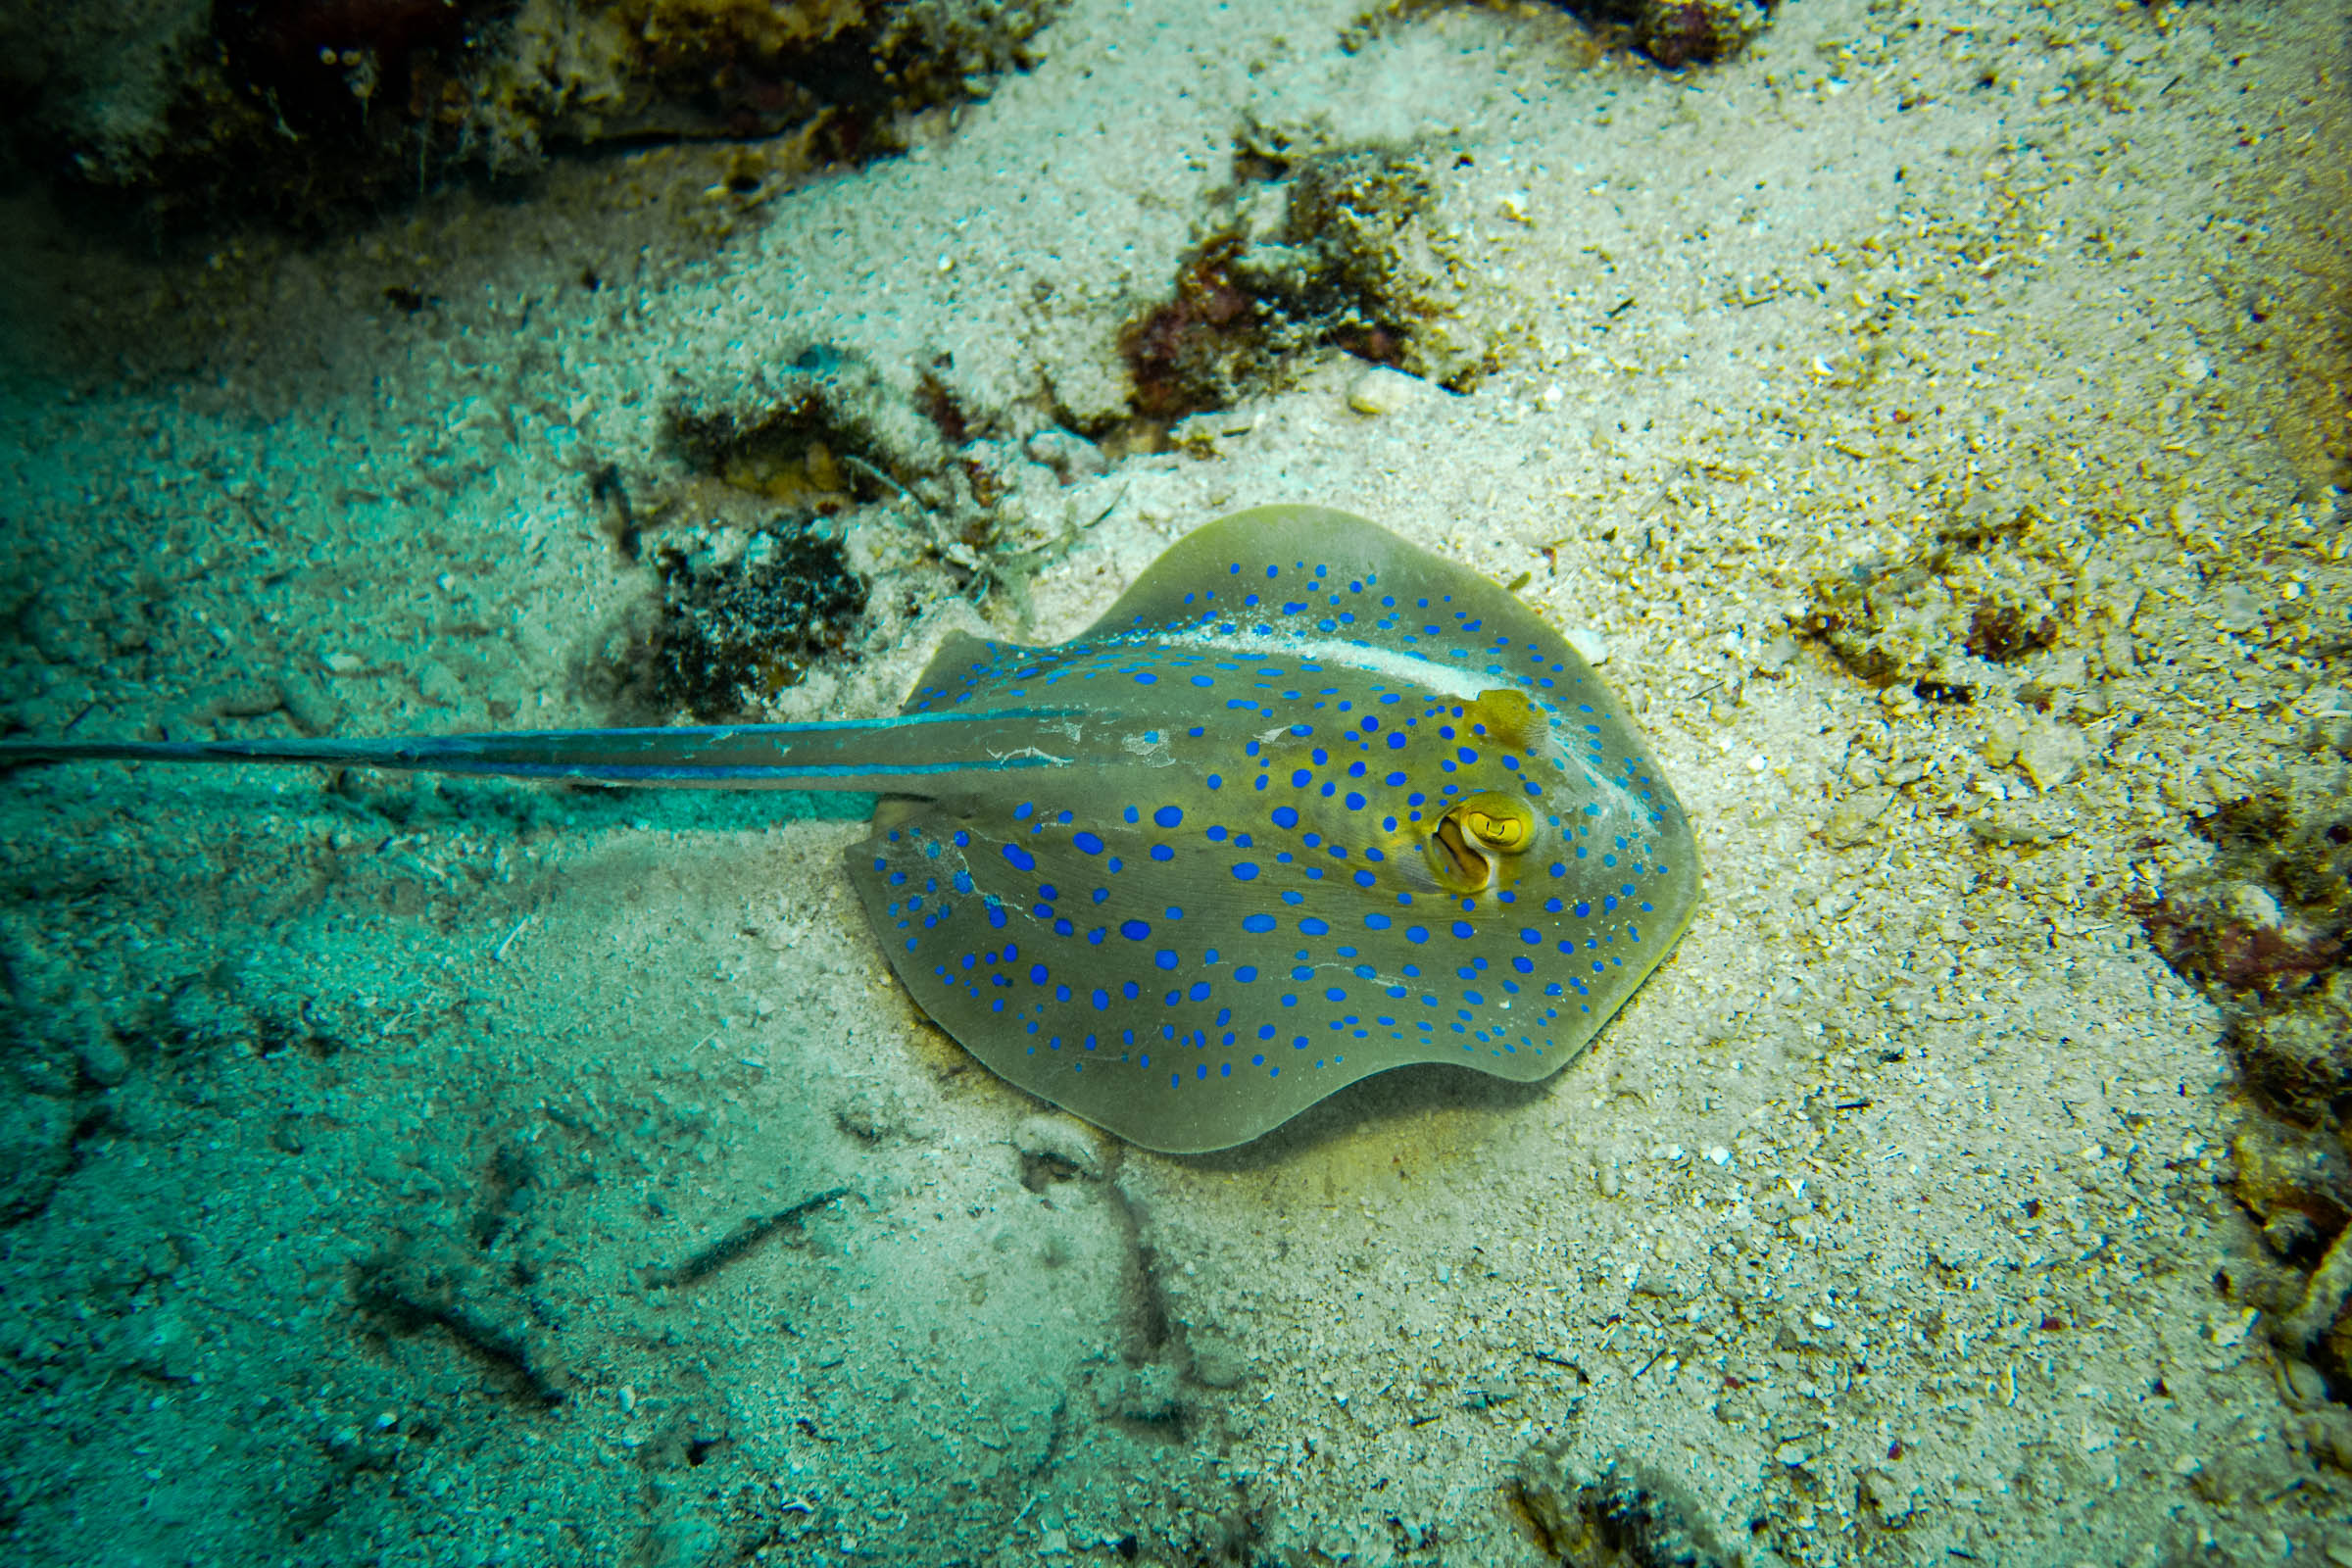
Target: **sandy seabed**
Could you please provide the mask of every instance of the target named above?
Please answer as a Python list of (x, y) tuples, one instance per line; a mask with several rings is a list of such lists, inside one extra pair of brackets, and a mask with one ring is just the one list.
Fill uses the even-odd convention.
[[(1735, 63), (1681, 74), (1594, 48), (1548, 9), (1452, 7), (1361, 26), (1353, 4), (1075, 0), (984, 100), (933, 119), (908, 154), (743, 201), (709, 151), (659, 150), (553, 170), (520, 195), (445, 194), (339, 241), (139, 264), (24, 235), (0, 507), (16, 628), (0, 675), (13, 728), (44, 735), (380, 733), (600, 723), (658, 569), (615, 546), (606, 471), (694, 509), (669, 423), (678, 406), (744, 404), (792, 365), (857, 363), (885, 412), (945, 377), (1006, 486), (1004, 552), (977, 563), (893, 499), (834, 518), (873, 595), (850, 647), (772, 699), (777, 719), (890, 712), (947, 627), (1048, 643), (1081, 628), (1177, 536), (1234, 507), (1294, 500), (1350, 509), (1491, 576), (1597, 646), (1697, 822), (1707, 892), (1690, 934), (1584, 1058), (1533, 1089), (1429, 1068), (1370, 1080), (1244, 1150), (1184, 1158), (1126, 1150), (1000, 1083), (926, 1023), (892, 979), (840, 866), (861, 811), (811, 797), (601, 794), (291, 770), (37, 769), (0, 780), (0, 957), (12, 1002), (0, 1241), (0, 1531), (22, 1564), (237, 1563), (2352, 1563), (2344, 1408), (2277, 1352), (2241, 1283), (2272, 1264), (2226, 1187), (2240, 1105), (2214, 1008), (2152, 954), (2133, 907), (2209, 853), (2191, 823), (2283, 757), (2342, 690), (2347, 24), (2339, 6), (1793, 5)], [(1423, 242), (1488, 369), (1456, 394), (1326, 350), (1157, 451), (1044, 466), (1025, 437), (1125, 407), (1119, 329), (1166, 293), (1226, 186), (1245, 125), (1306, 145), (1442, 148)], [(1834, 592), (1928, 558), (1877, 681), (1823, 631)]]

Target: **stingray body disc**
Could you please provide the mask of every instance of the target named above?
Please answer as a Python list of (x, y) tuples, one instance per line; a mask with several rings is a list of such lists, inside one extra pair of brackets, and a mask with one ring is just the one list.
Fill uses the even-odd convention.
[(851, 868), (896, 971), (930, 1016), (991, 1068), (1020, 1086), (1147, 1149), (1214, 1150), (1252, 1140), (1351, 1081), (1408, 1062), (1447, 1061), (1526, 1082), (1573, 1059), (1670, 949), (1689, 920), (1700, 884), (1690, 825), (1653, 755), (1582, 658), (1510, 594), (1360, 519), (1320, 509), (1268, 507), (1214, 522), (1175, 546), (1089, 631), (1045, 650), (965, 640), (938, 658), (906, 710), (974, 717), (1043, 707), (1064, 715), (1033, 740), (1056, 764), (1002, 773), (944, 773), (919, 797), (885, 800)]

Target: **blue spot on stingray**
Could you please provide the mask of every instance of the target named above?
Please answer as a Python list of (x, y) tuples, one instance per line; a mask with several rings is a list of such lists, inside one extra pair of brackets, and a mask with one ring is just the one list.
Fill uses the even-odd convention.
[(1184, 814), (1181, 808), (1173, 806), (1163, 806), (1153, 812), (1153, 822), (1161, 828), (1173, 828), (1180, 825)]
[(1073, 836), (1073, 846), (1085, 854), (1094, 855), (1102, 853), (1105, 846), (1102, 839), (1090, 831), (1080, 831)]
[(1034, 869), (1036, 863), (1033, 856), (1020, 846), (1010, 844), (1002, 847), (1002, 853), (1004, 858), (1016, 868), (1025, 871)]
[(1151, 928), (1146, 922), (1136, 919), (1130, 919), (1123, 922), (1119, 928), (1121, 935), (1127, 939), (1141, 942), (1151, 935)]

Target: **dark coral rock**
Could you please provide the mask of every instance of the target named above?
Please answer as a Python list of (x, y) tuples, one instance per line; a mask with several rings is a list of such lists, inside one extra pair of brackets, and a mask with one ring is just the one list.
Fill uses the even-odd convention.
[(650, 695), (658, 709), (683, 709), (701, 722), (715, 723), (751, 717), (778, 692), (801, 681), (814, 661), (839, 653), (864, 612), (865, 588), (849, 569), (843, 543), (803, 529), (761, 530), (731, 560), (667, 548), (656, 556), (663, 594), (656, 630), (643, 654)]
[(2283, 928), (2257, 915), (2244, 915), (2214, 900), (2187, 895), (2155, 901), (2141, 914), (2153, 944), (2177, 972), (2203, 990), (2235, 1000), (2266, 1003), (2298, 991), (2341, 961), (2342, 948), (2338, 941)]
[(557, 149), (672, 140), (768, 137), (800, 131), (805, 169), (874, 157), (905, 145), (898, 126), (909, 113), (984, 92), (986, 74), (1026, 65), (1025, 43), (1058, 8), (1058, 0), (99, 0), (72, 6), (54, 2), (31, 23), (0, 16), (0, 150), (84, 193), (123, 197), (129, 210), (168, 232), (263, 217), (304, 231), (327, 227), (352, 209), (411, 198), (444, 176), (529, 173)]
[(1717, 63), (1740, 53), (1765, 25), (1765, 12), (1747, 0), (1642, 0), (1635, 20), (1636, 44), (1661, 65), (1670, 68)]
[(2272, 1103), (2309, 1114), (2319, 1111), (2352, 1085), (2352, 971), (2341, 966), (2341, 947), (2336, 948), (2336, 967), (2329, 973), (2324, 990), (2302, 998), (2291, 1007), (2242, 1012), (2233, 1017), (2229, 1038), (2250, 1087)]
[[(1939, 497), (1942, 516), (1897, 554), (1824, 574), (1813, 583), (1811, 602), (1796, 623), (1797, 634), (1817, 640), (1851, 672), (1879, 686), (1900, 681), (1946, 692), (1970, 687), (1956, 662), (1962, 655), (1999, 664), (2020, 660), (2081, 633), (2079, 564), (2069, 558), (2070, 538), (2032, 508), (1998, 508), (1984, 495), (1960, 492)], [(2019, 696), (2029, 706), (2048, 707), (2048, 691), (2029, 685)], [(1942, 701), (1922, 689), (1922, 700)]]
[(2052, 645), (2059, 635), (2055, 616), (2035, 613), (2015, 605), (1995, 602), (1979, 605), (1972, 612), (1969, 629), (1963, 644), (1969, 653), (1992, 662), (2007, 662)]
[(1254, 363), (1264, 344), (1268, 306), (1253, 298), (1234, 277), (1233, 263), (1242, 243), (1236, 235), (1217, 235), (1191, 253), (1180, 266), (1172, 297), (1128, 325), (1119, 345), (1132, 373), (1134, 411), (1150, 419), (1170, 420), (1229, 403), (1256, 372)]
[(2352, 1193), (2352, 768), (2297, 765), (2286, 768), (2267, 787), (2223, 807), (2197, 827), (2216, 847), (2211, 866), (2179, 879), (2162, 899), (2138, 907), (2152, 944), (2175, 969), (2220, 1004), (2251, 1114), (2232, 1144), (2233, 1189), (2274, 1253), (2294, 1267), (2314, 1271), (2263, 1297), (2287, 1354), (2312, 1359), (2337, 1398), (2352, 1393), (2352, 1335), (2328, 1332), (2328, 1324), (2352, 1317), (2352, 1300), (2322, 1299), (2352, 1289), (2352, 1265), (2334, 1261), (2346, 1250)]
[(764, 522), (780, 513), (794, 518), (833, 515), (854, 506), (904, 497), (902, 477), (939, 471), (947, 466), (948, 452), (930, 418), (888, 386), (862, 360), (818, 345), (785, 369), (682, 396), (666, 410), (665, 436), (672, 453), (703, 480), (716, 480), (728, 510), (737, 523)]
[(1715, 63), (1735, 57), (1769, 24), (1772, 5), (1749, 0), (1561, 0), (1564, 8), (1591, 23), (1631, 26), (1635, 44), (1661, 65), (1671, 69)]
[(2352, 1159), (2340, 1144), (2307, 1137), (2303, 1129), (2263, 1117), (2249, 1117), (2231, 1139), (2236, 1195), (2280, 1250), (2308, 1266), (2352, 1218)]
[(1595, 1472), (1584, 1470), (1562, 1446), (1547, 1446), (1525, 1454), (1504, 1490), (1504, 1503), (1529, 1540), (1546, 1559), (1600, 1568), (1724, 1568), (1744, 1558), (1725, 1549), (1709, 1527), (1704, 1509), (1674, 1478), (1620, 1461)]
[(737, 489), (758, 495), (798, 514), (835, 513), (852, 503), (861, 485), (870, 489), (873, 482), (842, 460), (862, 458), (868, 444), (813, 392), (802, 392), (753, 412), (679, 413), (673, 416), (668, 433), (675, 448), (696, 467)]
[(2207, 872), (2187, 878), (2141, 911), (2152, 942), (2179, 973), (2221, 1001), (2244, 1006), (2325, 1005), (2328, 989), (2323, 983), (2342, 968), (2352, 928), (2352, 810), (2342, 807), (2342, 778), (2331, 787), (2306, 780), (2281, 782), (2224, 806), (2197, 827), (2216, 847), (2216, 858)]
[(1169, 296), (1131, 320), (1120, 341), (1134, 385), (1133, 408), (1144, 418), (1166, 422), (1282, 385), (1312, 350), (1334, 348), (1462, 391), (1493, 367), (1494, 354), (1476, 331), (1458, 332), (1458, 302), (1446, 296), (1430, 262), (1427, 230), (1438, 194), (1436, 165), (1428, 149), (1412, 146), (1346, 145), (1307, 151), (1254, 126), (1236, 147), (1237, 184), (1222, 193), (1208, 235), (1183, 259)]

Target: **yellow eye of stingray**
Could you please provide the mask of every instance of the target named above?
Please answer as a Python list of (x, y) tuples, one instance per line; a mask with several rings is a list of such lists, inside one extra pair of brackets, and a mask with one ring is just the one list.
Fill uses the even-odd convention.
[(1461, 814), (1461, 825), (1465, 833), (1497, 850), (1515, 852), (1524, 846), (1527, 824), (1515, 816), (1493, 814), (1483, 809), (1465, 808)]
[(1498, 869), (1496, 857), (1523, 853), (1533, 842), (1535, 824), (1531, 810), (1517, 799), (1492, 791), (1464, 799), (1447, 811), (1431, 834), (1428, 851), (1432, 870), (1443, 887), (1464, 894), (1482, 891), (1494, 884)]

